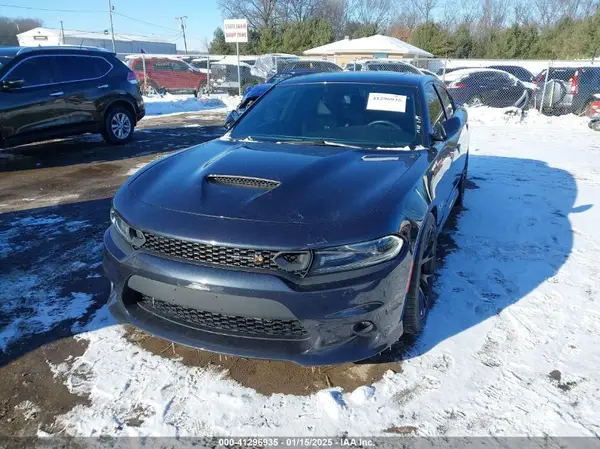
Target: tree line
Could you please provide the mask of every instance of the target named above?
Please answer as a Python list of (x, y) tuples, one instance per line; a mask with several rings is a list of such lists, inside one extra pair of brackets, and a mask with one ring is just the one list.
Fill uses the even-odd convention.
[[(428, 51), (438, 57), (461, 58), (548, 59), (573, 59), (600, 56), (600, 0), (406, 0), (402, 2), (389, 0), (219, 0), (219, 7), (224, 18), (247, 18), (249, 26), (249, 42), (239, 47), (244, 54), (258, 54), (277, 52), (299, 54), (303, 51), (347, 37), (352, 38), (366, 37), (378, 33), (396, 37)], [(217, 28), (207, 49), (214, 54), (235, 54), (235, 45), (225, 43), (223, 29)]]
[(37, 27), (41, 27), (43, 23), (39, 20), (30, 18), (12, 18), (0, 16), (0, 46), (18, 46), (17, 34), (25, 32)]

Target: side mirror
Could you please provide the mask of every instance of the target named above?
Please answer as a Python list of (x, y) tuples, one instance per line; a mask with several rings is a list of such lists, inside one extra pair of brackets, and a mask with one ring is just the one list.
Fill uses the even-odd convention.
[(431, 137), (434, 142), (438, 142), (445, 141), (447, 137), (447, 134), (445, 129), (443, 125), (439, 122), (434, 125), (432, 130), (431, 133)]
[(443, 123), (443, 128), (445, 132), (446, 136), (451, 136), (457, 133), (462, 125), (461, 121), (458, 117), (454, 116), (447, 120)]
[(24, 80), (20, 79), (22, 80), (2, 81), (1, 86), (2, 90), (8, 90), (17, 89), (23, 87), (24, 83)]
[(232, 110), (227, 116), (225, 120), (225, 125), (224, 125), (227, 130), (231, 129), (235, 123), (239, 118), (240, 114), (237, 110)]

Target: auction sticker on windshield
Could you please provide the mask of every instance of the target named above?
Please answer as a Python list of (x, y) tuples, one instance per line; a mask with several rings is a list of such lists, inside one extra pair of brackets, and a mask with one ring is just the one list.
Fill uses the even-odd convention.
[(369, 93), (367, 106), (366, 110), (375, 110), (395, 112), (400, 112), (404, 113), (406, 110), (406, 104), (407, 96), (402, 95), (379, 93)]

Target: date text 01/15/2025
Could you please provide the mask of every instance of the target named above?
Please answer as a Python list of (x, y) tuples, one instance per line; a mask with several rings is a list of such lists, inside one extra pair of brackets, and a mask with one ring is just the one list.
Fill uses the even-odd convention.
[(293, 437), (289, 438), (271, 437), (265, 437), (263, 438), (255, 437), (249, 438), (219, 438), (218, 442), (218, 446), (233, 447), (237, 446), (242, 447), (335, 447), (370, 447), (374, 446), (374, 441), (370, 439), (360, 438), (350, 438), (346, 437), (340, 438), (311, 438)]

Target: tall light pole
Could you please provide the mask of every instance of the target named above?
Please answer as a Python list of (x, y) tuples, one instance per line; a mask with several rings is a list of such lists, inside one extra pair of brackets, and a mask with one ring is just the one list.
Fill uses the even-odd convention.
[(179, 20), (183, 36), (184, 42), (184, 46), (186, 56), (188, 54), (186, 38), (185, 31), (185, 25), (184, 20), (187, 19), (187, 16), (179, 16), (181, 17), (176, 17), (176, 20)]
[(113, 17), (113, 13), (112, 0), (108, 0), (109, 11), (111, 30), (112, 42), (113, 52), (117, 53), (116, 52), (116, 47), (114, 33)]

